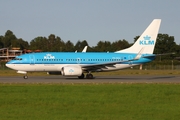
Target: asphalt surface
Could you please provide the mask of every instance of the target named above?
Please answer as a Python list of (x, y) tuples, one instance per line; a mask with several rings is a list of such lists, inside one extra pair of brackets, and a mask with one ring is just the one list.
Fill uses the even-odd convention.
[(163, 76), (97, 76), (93, 79), (79, 79), (76, 77), (67, 78), (67, 77), (60, 76), (56, 75), (58, 76), (29, 76), (29, 78), (28, 79), (24, 79), (24, 78), (20, 76), (10, 77), (0, 77), (0, 83), (180, 83), (180, 76), (169, 76), (171, 75)]

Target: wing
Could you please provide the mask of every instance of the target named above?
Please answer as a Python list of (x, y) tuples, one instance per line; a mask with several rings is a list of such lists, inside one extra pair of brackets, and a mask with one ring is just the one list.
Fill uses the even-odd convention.
[(138, 60), (141, 58), (143, 49), (141, 49), (139, 53), (132, 59), (127, 60), (119, 61), (106, 62), (95, 64), (88, 64), (82, 65), (80, 66), (84, 69), (82, 70), (96, 70), (97, 72), (97, 70), (102, 68), (106, 69), (106, 67), (116, 67), (113, 65), (127, 63), (128, 62)]

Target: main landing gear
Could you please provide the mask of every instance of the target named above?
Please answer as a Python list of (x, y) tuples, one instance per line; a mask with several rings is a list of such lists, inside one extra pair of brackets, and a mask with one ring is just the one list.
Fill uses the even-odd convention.
[(93, 75), (91, 73), (87, 73), (89, 74), (86, 74), (86, 78), (89, 79), (93, 79)]
[[(87, 73), (86, 75), (86, 79), (93, 79), (94, 78), (92, 74), (91, 73)], [(85, 75), (84, 77), (84, 73), (83, 72), (81, 76), (78, 76), (79, 79), (84, 79)]]

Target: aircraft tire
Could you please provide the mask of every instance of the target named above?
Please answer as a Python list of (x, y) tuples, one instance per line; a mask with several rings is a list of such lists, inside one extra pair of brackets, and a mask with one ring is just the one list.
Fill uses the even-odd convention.
[(22, 77), (25, 79), (28, 79), (28, 76), (26, 75)]
[(93, 75), (90, 73), (91, 74), (87, 74), (86, 77), (88, 79), (93, 79)]

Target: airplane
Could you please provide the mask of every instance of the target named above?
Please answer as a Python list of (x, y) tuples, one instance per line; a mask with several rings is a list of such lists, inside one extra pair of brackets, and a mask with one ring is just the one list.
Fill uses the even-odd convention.
[(27, 73), (30, 72), (48, 72), (51, 74), (59, 72), (59, 74), (60, 74), (66, 77), (70, 77), (75, 76), (81, 79), (87, 78), (88, 79), (93, 79), (94, 77), (92, 73), (92, 72), (113, 71), (127, 68), (147, 63), (153, 61), (157, 55), (153, 54), (153, 53), (157, 37), (161, 22), (161, 19), (154, 19), (151, 23), (145, 30), (138, 39), (131, 47), (121, 50), (114, 52), (49, 52), (33, 53), (25, 54), (18, 56), (12, 60), (6, 63), (6, 66), (17, 71), (17, 73), (25, 74), (24, 75), (24, 79), (28, 79)]

